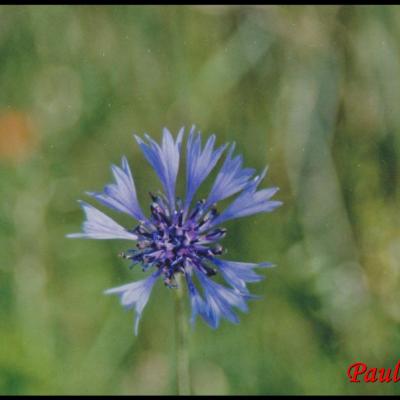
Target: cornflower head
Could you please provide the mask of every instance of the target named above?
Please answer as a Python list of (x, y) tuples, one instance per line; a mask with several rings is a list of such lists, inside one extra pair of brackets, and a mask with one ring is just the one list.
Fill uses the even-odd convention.
[[(258, 186), (266, 175), (267, 168), (259, 175), (255, 175), (255, 170), (243, 167), (243, 158), (239, 155), (233, 156), (235, 144), (215, 147), (216, 135), (210, 136), (203, 147), (200, 134), (193, 125), (186, 144), (186, 193), (183, 201), (176, 197), (176, 182), (179, 168), (184, 128), (180, 130), (175, 141), (168, 129), (164, 128), (161, 145), (146, 134), (144, 139), (134, 136), (146, 159), (153, 168), (161, 182), (164, 192), (151, 193), (150, 213), (147, 217), (139, 204), (132, 173), (126, 158), (122, 157), (121, 166), (111, 165), (115, 182), (105, 186), (102, 192), (86, 192), (90, 196), (109, 209), (128, 214), (138, 222), (134, 229), (126, 229), (99, 210), (84, 201), (79, 201), (86, 217), (80, 233), (66, 235), (71, 238), (106, 239), (124, 239), (135, 242), (135, 246), (122, 253), (122, 257), (131, 261), (132, 265), (141, 264), (143, 271), (150, 272), (148, 278), (104, 291), (108, 294), (118, 294), (123, 306), (128, 309), (135, 308), (134, 330), (137, 335), (139, 322), (155, 282), (161, 277), (168, 288), (177, 288), (177, 275), (184, 275), (192, 310), (191, 322), (199, 315), (213, 328), (217, 328), (222, 317), (234, 323), (239, 323), (234, 307), (246, 313), (248, 300), (255, 297), (249, 291), (246, 284), (259, 281), (264, 278), (253, 270), (257, 267), (269, 267), (270, 263), (249, 263), (225, 260), (219, 257), (225, 252), (219, 241), (228, 233), (221, 225), (226, 221), (259, 213), (271, 212), (283, 203), (270, 198), (278, 191), (276, 187), (258, 190)], [(196, 192), (214, 168), (225, 151), (225, 159), (206, 198), (195, 201)], [(236, 194), (235, 199), (221, 212), (217, 212), (217, 203)], [(218, 272), (229, 286), (218, 284), (213, 278)]]

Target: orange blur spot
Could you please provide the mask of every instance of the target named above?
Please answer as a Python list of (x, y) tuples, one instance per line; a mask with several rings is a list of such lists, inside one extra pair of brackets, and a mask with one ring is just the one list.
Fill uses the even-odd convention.
[(23, 162), (34, 150), (37, 141), (33, 130), (32, 122), (27, 114), (23, 112), (13, 110), (5, 113), (0, 112), (0, 160), (4, 160), (15, 163)]

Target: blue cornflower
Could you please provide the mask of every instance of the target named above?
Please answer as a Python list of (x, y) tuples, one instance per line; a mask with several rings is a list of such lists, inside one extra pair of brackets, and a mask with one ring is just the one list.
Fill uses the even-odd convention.
[[(180, 153), (184, 129), (179, 130), (176, 141), (165, 127), (161, 145), (145, 134), (145, 140), (135, 137), (147, 160), (157, 173), (166, 193), (151, 194), (150, 217), (145, 215), (138, 201), (133, 177), (126, 158), (122, 158), (121, 167), (112, 165), (115, 182), (106, 186), (102, 192), (88, 192), (89, 195), (106, 207), (132, 216), (138, 223), (134, 229), (126, 229), (87, 202), (79, 201), (86, 216), (81, 233), (67, 235), (72, 238), (107, 239), (126, 239), (137, 243), (121, 255), (135, 264), (142, 264), (143, 271), (152, 270), (151, 274), (145, 279), (107, 290), (105, 294), (119, 294), (123, 307), (135, 309), (135, 335), (138, 330), (138, 324), (155, 282), (160, 276), (169, 288), (177, 287), (176, 276), (181, 273), (185, 277), (192, 309), (192, 323), (199, 314), (212, 328), (218, 328), (221, 317), (237, 324), (238, 318), (234, 311), (234, 307), (247, 312), (247, 300), (256, 297), (250, 294), (246, 284), (259, 281), (263, 278), (253, 270), (257, 267), (269, 267), (270, 263), (249, 263), (230, 261), (219, 258), (225, 251), (218, 242), (226, 235), (226, 230), (218, 225), (229, 220), (264, 212), (270, 212), (283, 203), (270, 199), (278, 191), (277, 187), (258, 190), (258, 186), (266, 175), (267, 168), (258, 176), (253, 169), (242, 167), (243, 161), (240, 155), (233, 156), (235, 145), (225, 145), (215, 148), (215, 135), (210, 136), (203, 148), (200, 135), (192, 126), (186, 146), (186, 194), (183, 202), (176, 195), (175, 191), (180, 159)], [(227, 154), (207, 198), (193, 202), (197, 190), (216, 165), (226, 149)], [(216, 203), (236, 194), (236, 198), (220, 214), (217, 210)], [(218, 271), (230, 287), (219, 284), (211, 278)]]

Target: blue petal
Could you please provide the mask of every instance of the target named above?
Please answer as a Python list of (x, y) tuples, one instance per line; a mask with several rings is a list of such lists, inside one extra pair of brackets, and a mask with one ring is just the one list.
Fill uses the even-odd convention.
[(214, 219), (210, 225), (210, 227), (214, 226), (231, 219), (243, 217), (262, 212), (271, 212), (276, 208), (283, 204), (281, 201), (277, 201), (269, 200), (280, 188), (274, 187), (257, 191), (256, 189), (265, 175), (266, 170), (264, 170), (263, 174), (254, 178), (253, 180), (243, 191), (220, 215)]
[(168, 129), (164, 128), (161, 148), (150, 136), (146, 135), (145, 136), (148, 142), (147, 144), (139, 137), (135, 135), (136, 140), (141, 148), (147, 161), (149, 162), (156, 172), (167, 194), (168, 200), (171, 208), (175, 209), (175, 194), (176, 180), (179, 167), (180, 153), (180, 149), (183, 136), (183, 127), (179, 132), (175, 143), (171, 134)]
[(238, 155), (232, 159), (232, 155), (236, 144), (232, 144), (222, 167), (217, 176), (206, 203), (206, 208), (213, 204), (235, 194), (236, 193), (244, 189), (249, 183), (250, 178), (254, 175), (254, 169), (246, 168), (242, 168), (243, 161), (242, 156)]
[(246, 286), (246, 282), (256, 282), (261, 281), (264, 277), (256, 273), (253, 269), (258, 267), (262, 267), (273, 266), (269, 263), (263, 263), (259, 264), (251, 263), (237, 262), (217, 259), (213, 257), (212, 262), (217, 266), (218, 266), (221, 273), (226, 282), (231, 285), (234, 290), (245, 295), (249, 295), (249, 292)]
[(118, 287), (109, 289), (104, 292), (106, 294), (118, 294), (120, 297), (122, 307), (123, 306), (127, 309), (135, 308), (135, 315), (134, 332), (136, 336), (138, 333), (138, 328), (140, 320), (143, 310), (147, 303), (152, 290), (154, 284), (160, 274), (160, 270), (158, 270), (147, 278), (143, 280), (138, 281)]
[(188, 209), (195, 193), (201, 184), (210, 173), (215, 166), (226, 147), (226, 144), (214, 150), (214, 146), (216, 137), (215, 135), (210, 136), (206, 143), (202, 151), (201, 144), (201, 133), (194, 134), (194, 125), (190, 132), (187, 144), (187, 156), (186, 193), (185, 208)]
[(191, 269), (187, 268), (185, 270), (185, 276), (188, 288), (192, 311), (191, 318), (191, 323), (194, 324), (197, 315), (205, 315), (205, 303), (194, 284), (192, 280), (192, 276)]
[(201, 272), (195, 269), (198, 278), (204, 289), (205, 309), (202, 315), (206, 321), (211, 327), (216, 328), (219, 326), (220, 319), (224, 318), (233, 323), (238, 323), (239, 319), (232, 309), (232, 307), (236, 307), (245, 312), (247, 311), (247, 305), (244, 296), (209, 279)]
[(128, 231), (112, 219), (91, 205), (83, 201), (79, 201), (83, 210), (84, 210), (86, 216), (86, 220), (83, 224), (82, 229), (82, 233), (69, 234), (67, 237), (72, 238), (107, 239), (118, 239), (137, 240), (138, 236)]
[(127, 159), (122, 156), (121, 168), (112, 164), (112, 170), (115, 180), (115, 184), (106, 185), (102, 193), (92, 192), (87, 193), (104, 205), (116, 211), (127, 213), (140, 221), (144, 221), (146, 219), (138, 202), (136, 191), (131, 171)]

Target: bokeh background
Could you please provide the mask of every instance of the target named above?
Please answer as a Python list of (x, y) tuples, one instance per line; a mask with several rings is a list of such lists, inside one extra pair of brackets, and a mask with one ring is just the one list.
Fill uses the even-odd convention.
[[(250, 313), (242, 315), (240, 325), (225, 323), (215, 332), (199, 320), (190, 336), (191, 384), (194, 394), (301, 394), (400, 393), (399, 383), (349, 383), (345, 372), (351, 363), (364, 360), (370, 367), (393, 367), (400, 357), (400, 227), (399, 199), (400, 115), (400, 7), (394, 6), (0, 6), (0, 394), (176, 394), (174, 293), (158, 283), (144, 312), (138, 337), (132, 336), (133, 313), (124, 311), (115, 297), (103, 296), (102, 290), (143, 277), (140, 270), (131, 272), (117, 254), (127, 246), (126, 241), (67, 240), (65, 234), (79, 231), (83, 216), (76, 200), (87, 190), (99, 190), (111, 180), (110, 163), (118, 163), (124, 153), (132, 165), (141, 202), (146, 205), (148, 192), (161, 186), (131, 137), (133, 132), (150, 134), (159, 139), (163, 125), (174, 131), (194, 123), (204, 134), (217, 133), (219, 143), (235, 140), (247, 166), (271, 168), (265, 184), (282, 188), (276, 197), (286, 204), (275, 212), (226, 223), (228, 258), (254, 262), (273, 261), (278, 267), (262, 272), (268, 278), (251, 288), (264, 299), (250, 303)], [(131, 226), (130, 218), (112, 214), (117, 220)]]

